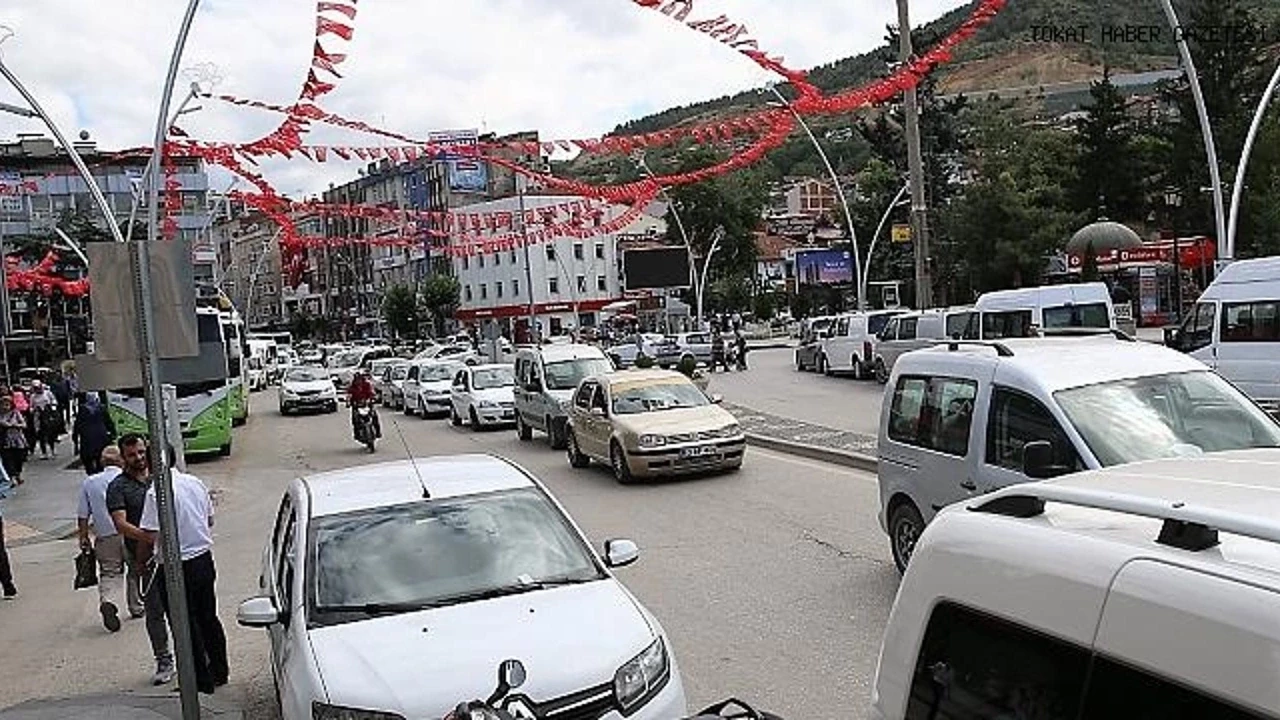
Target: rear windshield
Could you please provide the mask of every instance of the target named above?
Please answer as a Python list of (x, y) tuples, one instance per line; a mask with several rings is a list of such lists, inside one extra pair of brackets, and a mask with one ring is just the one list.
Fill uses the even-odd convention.
[(1105, 329), (1111, 326), (1107, 305), (1103, 302), (1086, 304), (1052, 307), (1045, 307), (1042, 311), (1044, 329), (1065, 328), (1098, 328)]

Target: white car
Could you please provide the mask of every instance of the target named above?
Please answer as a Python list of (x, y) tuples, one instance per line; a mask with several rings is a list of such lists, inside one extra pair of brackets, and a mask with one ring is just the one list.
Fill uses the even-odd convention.
[(263, 390), (267, 387), (267, 372), (261, 356), (250, 356), (246, 360), (249, 388), (250, 392), (255, 392)]
[(239, 605), (239, 624), (269, 630), (271, 668), (284, 720), (339, 719), (393, 720), (442, 718), (459, 703), (490, 694), (497, 666), (509, 657), (521, 660), (528, 680), (504, 704), (515, 717), (665, 720), (686, 716), (687, 706), (680, 672), (662, 626), (614, 576), (611, 569), (634, 563), (640, 550), (629, 540), (610, 540), (598, 556), (573, 521), (535, 478), (510, 462), (490, 456), (441, 456), (362, 466), (297, 479), (287, 489), (263, 558), (259, 595)]
[(283, 376), (278, 395), (280, 413), (284, 415), (303, 410), (322, 410), (329, 413), (337, 412), (338, 400), (336, 391), (330, 379), (328, 372), (321, 368), (300, 366), (288, 369)]
[(438, 361), (416, 361), (409, 371), (409, 375), (404, 382), (405, 412), (411, 415), (415, 414), (424, 419), (429, 417), (448, 414), (451, 406), (451, 389), (455, 376), (465, 367), (461, 362)]
[(465, 419), (474, 431), (486, 426), (513, 425), (515, 421), (514, 391), (515, 387), (514, 369), (512, 365), (491, 364), (467, 366), (456, 373), (451, 388), (450, 418), (453, 425), (460, 426)]

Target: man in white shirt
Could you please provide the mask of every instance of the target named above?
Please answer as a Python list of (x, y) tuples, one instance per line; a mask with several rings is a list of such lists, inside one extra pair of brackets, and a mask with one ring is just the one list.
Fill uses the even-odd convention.
[[(226, 685), (229, 673), (226, 639), (217, 611), (215, 583), (216, 575), (212, 552), (213, 505), (207, 487), (197, 477), (171, 468), (176, 454), (170, 449), (169, 455), (182, 568), (192, 641), (197, 688), (201, 693), (212, 694), (216, 686)], [(154, 487), (148, 490), (139, 527), (151, 537), (159, 563), (153, 582), (161, 594), (161, 601), (172, 625), (164, 574), (167, 565), (156, 539), (160, 528), (156, 500), (156, 491)]]
[[(80, 547), (84, 550), (92, 548), (95, 553), (100, 572), (98, 588), (99, 594), (99, 607), (104, 627), (113, 634), (121, 629), (121, 622), (116, 601), (124, 584), (125, 562), (124, 538), (118, 532), (107, 505), (106, 494), (111, 481), (121, 474), (122, 457), (118, 448), (110, 445), (101, 453), (102, 471), (87, 477), (82, 483), (78, 507), (78, 530)], [(129, 608), (142, 608), (142, 600), (136, 583), (129, 583), (126, 594)]]

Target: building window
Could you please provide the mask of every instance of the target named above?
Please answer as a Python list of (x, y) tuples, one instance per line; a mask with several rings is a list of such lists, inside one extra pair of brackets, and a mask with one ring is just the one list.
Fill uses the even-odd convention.
[(558, 278), (554, 277), (550, 277), (548, 281), (548, 285), (549, 293), (553, 295), (558, 295), (559, 293)]
[(605, 275), (597, 275), (597, 281), (596, 285), (598, 291), (603, 292), (607, 292), (607, 279)]
[(487, 285), (483, 283), (479, 284), (480, 294), (480, 298), (483, 300), (487, 299)]
[(511, 281), (512, 293), (512, 297), (518, 297), (520, 293), (519, 287), (519, 282), (516, 278)]
[(495, 283), (495, 290), (497, 298), (504, 298), (504, 291), (503, 282), (499, 281)]
[(576, 279), (577, 287), (579, 293), (585, 293), (587, 290), (587, 280), (585, 275), (578, 275)]
[(466, 301), (471, 301), (473, 298), (471, 286), (469, 284), (464, 287), (464, 297)]
[(469, 261), (468, 257), (464, 255), (461, 259), (461, 266), (464, 271), (469, 269)]
[(546, 256), (547, 260), (552, 261), (556, 260), (556, 252), (554, 244), (547, 244), (545, 248)]
[(596, 242), (595, 245), (595, 259), (604, 259), (605, 253), (605, 246), (603, 242)]
[(573, 253), (574, 259), (579, 260), (584, 260), (584, 248), (583, 243), (578, 242), (573, 244)]
[(496, 266), (500, 266), (501, 264), (501, 257), (500, 253), (495, 253), (494, 260), (494, 265)]
[(482, 254), (477, 256), (478, 268), (484, 268), (485, 266), (484, 255)]

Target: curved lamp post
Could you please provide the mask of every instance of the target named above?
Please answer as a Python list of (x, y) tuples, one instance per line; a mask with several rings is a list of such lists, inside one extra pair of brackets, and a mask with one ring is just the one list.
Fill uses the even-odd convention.
[(1275, 70), (1256, 109), (1244, 143), (1233, 186), (1226, 238), (1226, 253), (1223, 259), (1234, 258), (1235, 242), (1239, 208), (1244, 187), (1245, 176), (1255, 140), (1267, 108), (1280, 81), (1280, 64)]
[(893, 210), (903, 204), (903, 196), (911, 189), (908, 181), (897, 193), (886, 209), (871, 239), (864, 266), (867, 271), (863, 274), (858, 296), (862, 297), (866, 295), (869, 279), (872, 256), (879, 237)]
[[(700, 272), (697, 263), (697, 259), (684, 224), (677, 210), (675, 201), (669, 194), (666, 187), (659, 184), (659, 191), (667, 202), (668, 208), (676, 224), (687, 253), (690, 267), (692, 285), (695, 297), (697, 330), (704, 330), (703, 313), (703, 288), (705, 284), (705, 275), (709, 267), (710, 259), (719, 243), (719, 238), (713, 238), (713, 243)], [(632, 158), (638, 169), (642, 170), (646, 176), (653, 180), (657, 180), (656, 176), (648, 166), (642, 152), (633, 153)]]

